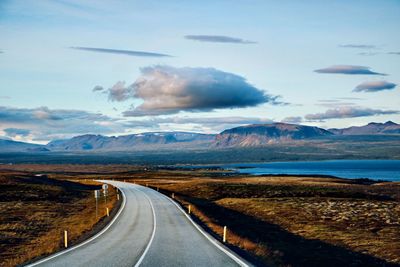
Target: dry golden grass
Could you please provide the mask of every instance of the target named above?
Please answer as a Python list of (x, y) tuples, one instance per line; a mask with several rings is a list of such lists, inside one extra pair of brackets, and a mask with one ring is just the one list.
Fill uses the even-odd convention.
[(0, 210), (4, 211), (0, 219), (0, 256), (1, 260), (0, 266), (15, 266), (37, 257), (48, 255), (63, 248), (63, 240), (64, 230), (68, 230), (69, 245), (73, 245), (87, 237), (95, 227), (99, 228), (103, 224), (107, 222), (106, 215), (106, 206), (111, 210), (116, 206), (115, 189), (111, 189), (107, 206), (103, 201), (99, 201), (99, 215), (96, 219), (95, 210), (95, 202), (92, 190), (100, 187), (98, 183), (89, 182), (87, 186), (74, 183), (47, 179), (42, 183), (41, 178), (26, 174), (3, 172), (0, 176), (0, 185), (3, 189), (0, 193)]

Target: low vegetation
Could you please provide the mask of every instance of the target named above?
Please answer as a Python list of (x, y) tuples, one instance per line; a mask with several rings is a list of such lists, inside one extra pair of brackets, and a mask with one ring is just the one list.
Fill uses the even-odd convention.
[[(61, 175), (53, 174), (37, 176), (33, 173), (17, 171), (0, 171), (0, 209), (3, 213), (0, 217), (0, 266), (4, 267), (17, 265), (38, 257), (42, 257), (64, 248), (63, 238), (64, 230), (68, 231), (69, 245), (73, 245), (85, 239), (99, 230), (109, 221), (111, 217), (106, 217), (106, 206), (110, 209), (118, 206), (115, 190), (111, 188), (107, 204), (103, 200), (99, 201), (98, 214), (96, 219), (95, 203), (93, 190), (102, 188), (99, 184), (91, 181), (80, 183), (70, 181), (63, 176), (64, 181), (59, 179)], [(115, 213), (117, 209), (113, 209), (111, 213)]]

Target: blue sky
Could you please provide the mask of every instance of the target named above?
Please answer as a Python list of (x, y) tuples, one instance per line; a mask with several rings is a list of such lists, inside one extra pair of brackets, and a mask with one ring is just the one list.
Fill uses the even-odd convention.
[[(26, 141), (41, 142), (86, 133), (116, 135), (148, 131), (184, 130), (190, 131), (213, 132), (243, 124), (285, 121), (325, 127), (342, 127), (365, 124), (369, 122), (400, 121), (400, 101), (398, 85), (400, 81), (400, 36), (397, 31), (400, 26), (400, 1), (161, 1), (71, 1), (29, 0), (13, 1), (5, 0), (0, 3), (0, 115), (0, 136)], [(147, 56), (136, 51), (170, 56)], [(128, 55), (120, 50), (135, 51)], [(108, 53), (95, 49), (111, 49)]]

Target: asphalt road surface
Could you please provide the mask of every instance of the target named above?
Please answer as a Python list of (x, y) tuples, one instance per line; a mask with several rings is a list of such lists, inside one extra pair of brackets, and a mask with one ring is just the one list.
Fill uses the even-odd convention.
[(28, 266), (131, 266), (230, 266), (249, 266), (249, 264), (207, 234), (191, 221), (181, 208), (168, 198), (155, 190), (134, 184), (112, 181), (105, 181), (119, 187), (125, 197), (119, 212), (110, 224), (95, 236), (79, 245), (50, 256)]

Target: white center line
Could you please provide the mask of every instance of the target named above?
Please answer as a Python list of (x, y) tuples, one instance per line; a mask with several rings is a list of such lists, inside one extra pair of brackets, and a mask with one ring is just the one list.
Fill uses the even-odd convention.
[(140, 265), (144, 259), (149, 249), (150, 248), (154, 238), (156, 230), (156, 217), (154, 207), (151, 200), (150, 199), (145, 192), (137, 189), (134, 189), (143, 193), (146, 198), (148, 201), (151, 207), (153, 216), (153, 231), (150, 239), (148, 244), (147, 244), (146, 248), (136, 264), (135, 263), (135, 267), (141, 266)]

